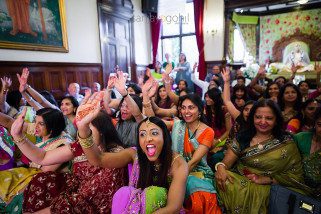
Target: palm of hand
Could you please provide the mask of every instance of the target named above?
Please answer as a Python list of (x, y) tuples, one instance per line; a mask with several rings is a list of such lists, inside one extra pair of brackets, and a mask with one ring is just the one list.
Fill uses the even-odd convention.
[[(90, 121), (94, 118), (91, 118), (97, 114), (93, 114), (98, 112), (94, 111), (100, 108), (100, 102), (101, 101), (104, 95), (104, 92), (103, 91), (95, 93), (91, 96), (91, 97), (80, 106), (78, 107), (76, 115), (76, 122), (79, 123), (80, 121), (84, 123), (85, 122), (87, 122), (87, 120), (91, 120)], [(88, 114), (88, 118), (87, 116)]]

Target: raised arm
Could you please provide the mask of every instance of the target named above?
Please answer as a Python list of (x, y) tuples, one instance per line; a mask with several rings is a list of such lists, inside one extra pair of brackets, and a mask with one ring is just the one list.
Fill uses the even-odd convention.
[(157, 90), (158, 85), (157, 81), (156, 84), (152, 78), (150, 78), (144, 83), (142, 88), (143, 100), (143, 107), (144, 115), (149, 116), (155, 116), (155, 114), (152, 107), (152, 98), (155, 94)]
[(10, 130), (12, 125), (14, 121), (15, 120), (11, 117), (5, 114), (0, 112), (0, 125), (4, 126), (6, 129)]
[(115, 80), (115, 76), (110, 75), (109, 78), (106, 89), (105, 90), (103, 101), (104, 101), (103, 104), (106, 111), (109, 115), (113, 115), (114, 112), (112, 110), (109, 105), (111, 101), (111, 92), (114, 86)]
[(240, 115), (240, 111), (235, 107), (230, 98), (230, 73), (229, 69), (224, 69), (223, 67), (222, 73), (222, 77), (224, 81), (223, 99), (225, 105), (228, 111), (234, 120)]
[(22, 112), (18, 117), (13, 123), (11, 127), (11, 134), (14, 139), (15, 144), (17, 145), (23, 154), (27, 156), (31, 161), (40, 165), (47, 166), (57, 164), (61, 164), (72, 159), (73, 155), (69, 147), (70, 146), (63, 146), (47, 152), (43, 149), (39, 148), (29, 141), (23, 133), (24, 118), (26, 113), (27, 108), (24, 108)]
[(135, 118), (136, 122), (139, 123), (144, 118), (142, 113), (141, 111), (134, 100), (129, 95), (125, 85), (126, 81), (126, 79), (125, 79), (122, 71), (119, 71), (117, 72), (118, 76), (117, 78), (116, 76), (115, 87), (120, 93), (123, 97), (127, 104), (129, 109), (131, 110), (132, 114)]
[(99, 142), (95, 141), (98, 139), (93, 139), (91, 134), (92, 132), (90, 129), (89, 125), (92, 120), (97, 117), (100, 110), (100, 102), (103, 95), (98, 93), (94, 93), (89, 99), (82, 102), (81, 106), (78, 107), (76, 116), (78, 131), (78, 135), (79, 141), (88, 160), (92, 165), (100, 167), (109, 168), (118, 168), (125, 167), (128, 163), (133, 162), (137, 152), (133, 149), (126, 149), (116, 153), (101, 152), (98, 148)]
[(167, 200), (167, 203), (165, 207), (160, 209), (153, 213), (157, 214), (178, 213), (180, 213), (179, 212), (183, 205), (186, 188), (186, 183), (188, 175), (188, 166), (184, 159), (180, 157), (173, 163), (173, 164), (171, 172), (172, 176), (173, 176), (171, 184), (169, 188)]
[(164, 72), (163, 77), (164, 81), (165, 89), (169, 97), (175, 105), (178, 105), (179, 97), (179, 96), (174, 93), (171, 89), (171, 83), (169, 75), (171, 72), (171, 70), (167, 68), (166, 67), (165, 74)]
[(11, 79), (7, 77), (3, 77), (2, 79), (1, 77), (2, 86), (0, 94), (0, 111), (4, 113), (7, 113), (10, 107), (8, 103), (7, 104), (6, 99), (7, 93), (12, 83)]

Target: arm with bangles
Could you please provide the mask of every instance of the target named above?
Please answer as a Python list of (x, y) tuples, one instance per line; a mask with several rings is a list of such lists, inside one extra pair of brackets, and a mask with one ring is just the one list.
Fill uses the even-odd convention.
[(33, 162), (42, 166), (48, 166), (41, 169), (48, 171), (56, 170), (61, 164), (70, 160), (74, 157), (71, 151), (69, 146), (65, 145), (57, 148), (50, 151), (46, 151), (43, 149), (38, 147), (29, 141), (27, 137), (23, 134), (23, 130), (25, 125), (24, 122), (24, 118), (27, 110), (25, 107), (22, 112), (18, 117), (13, 123), (11, 129), (11, 134), (13, 138), (15, 143), (19, 148), (24, 155)]
[(104, 101), (103, 104), (104, 108), (106, 111), (108, 115), (113, 115), (114, 113), (114, 112), (110, 106), (111, 100), (111, 92), (114, 86), (115, 80), (115, 76), (111, 76), (110, 74), (106, 89), (105, 90), (103, 100)]
[(172, 179), (171, 185), (170, 185), (167, 198), (167, 202), (166, 206), (154, 212), (153, 214), (162, 214), (175, 213), (179, 213), (183, 205), (186, 188), (186, 184), (188, 175), (188, 166), (184, 159), (180, 157), (173, 164), (171, 171)]
[(131, 148), (125, 149), (117, 153), (101, 152), (97, 146), (101, 143), (96, 141), (99, 139), (93, 139), (91, 130), (89, 125), (94, 118), (96, 118), (100, 110), (100, 102), (102, 98), (101, 94), (94, 93), (90, 99), (83, 101), (77, 110), (77, 114), (76, 116), (77, 120), (78, 134), (78, 139), (81, 146), (89, 162), (94, 166), (106, 168), (120, 168), (125, 167), (128, 163), (133, 162), (136, 156), (136, 151)]
[[(142, 88), (143, 102), (143, 109), (144, 115), (148, 116), (146, 117), (155, 116), (154, 110), (152, 107), (152, 102), (153, 96), (154, 96), (157, 89), (157, 85), (155, 85), (154, 80), (151, 78), (150, 78), (143, 84)], [(155, 88), (156, 86), (156, 89), (152, 89)], [(156, 84), (158, 84), (157, 81)]]

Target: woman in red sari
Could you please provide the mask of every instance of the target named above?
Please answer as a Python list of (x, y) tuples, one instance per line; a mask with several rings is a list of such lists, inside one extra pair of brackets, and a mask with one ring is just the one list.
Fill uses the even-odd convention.
[[(113, 196), (116, 191), (125, 184), (125, 171), (123, 168), (119, 169), (114, 169), (102, 168), (91, 166), (83, 152), (81, 147), (77, 141), (68, 146), (63, 146), (48, 152), (39, 149), (27, 140), (18, 144), (18, 146), (25, 155), (33, 161), (42, 165), (64, 162), (72, 160), (72, 173), (55, 173), (53, 172), (41, 173), (34, 177), (28, 186), (24, 193), (24, 199), (23, 212), (45, 211), (55, 213), (109, 213)], [(114, 152), (118, 152), (122, 150), (121, 144), (111, 120), (105, 112), (100, 112), (90, 125), (94, 138), (99, 139), (99, 143), (98, 147), (103, 151)], [(15, 139), (20, 139), (24, 113), (23, 113), (13, 124), (11, 132)], [(80, 106), (79, 111), (87, 110)], [(96, 95), (101, 97), (103, 92)], [(81, 111), (76, 113), (81, 116)]]

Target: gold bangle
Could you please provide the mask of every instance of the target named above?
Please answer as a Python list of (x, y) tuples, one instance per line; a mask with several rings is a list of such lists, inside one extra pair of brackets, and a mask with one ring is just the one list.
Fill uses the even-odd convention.
[(91, 148), (94, 144), (92, 134), (92, 132), (89, 137), (85, 138), (81, 138), (79, 135), (79, 131), (77, 134), (79, 143), (80, 143), (81, 147), (86, 149)]
[(16, 140), (14, 140), (15, 144), (17, 145), (21, 145), (25, 143), (26, 141), (25, 142), (26, 138), (26, 135), (24, 135), (24, 136)]

